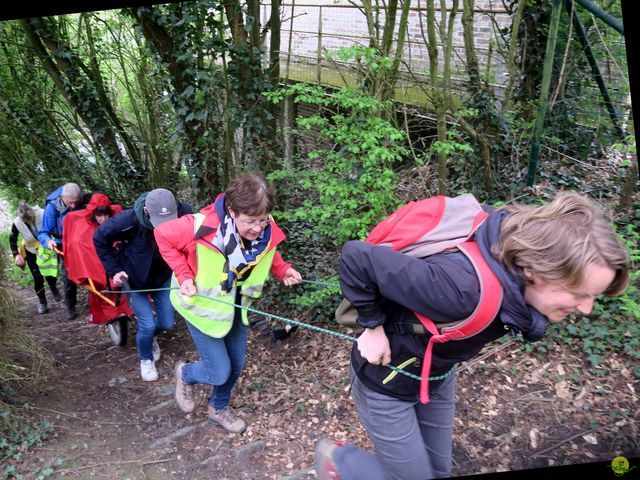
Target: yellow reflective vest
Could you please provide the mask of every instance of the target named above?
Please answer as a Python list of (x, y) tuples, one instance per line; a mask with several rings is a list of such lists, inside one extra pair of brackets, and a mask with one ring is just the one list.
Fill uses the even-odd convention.
[(41, 274), (45, 276), (57, 277), (58, 273), (58, 258), (57, 254), (53, 251), (40, 245), (37, 249), (36, 256), (37, 254), (36, 261)]
[[(220, 286), (227, 281), (226, 259), (220, 251), (196, 242), (197, 273), (194, 280), (197, 290), (197, 294), (191, 297), (186, 296), (181, 293), (178, 282), (174, 274), (172, 278), (170, 298), (173, 306), (187, 321), (203, 333), (215, 338), (221, 338), (227, 335), (233, 325), (235, 310), (234, 304), (239, 288), (242, 307), (249, 307), (252, 301), (260, 297), (274, 258), (275, 250), (269, 243), (246, 279), (240, 281), (236, 280), (231, 291), (225, 292)], [(204, 214), (194, 214), (194, 235), (198, 230), (205, 218)], [(242, 322), (248, 326), (247, 309), (242, 309), (241, 314)]]

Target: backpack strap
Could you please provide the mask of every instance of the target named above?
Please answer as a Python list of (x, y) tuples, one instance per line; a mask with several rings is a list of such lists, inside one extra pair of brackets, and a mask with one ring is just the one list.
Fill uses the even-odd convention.
[(442, 343), (452, 340), (460, 340), (468, 338), (477, 334), (489, 326), (498, 313), (502, 302), (503, 290), (499, 280), (495, 274), (490, 268), (479, 249), (477, 243), (472, 241), (463, 243), (457, 246), (471, 261), (478, 276), (480, 285), (480, 299), (475, 309), (469, 317), (454, 325), (449, 324), (439, 331), (435, 322), (419, 314), (414, 312), (422, 324), (432, 335), (426, 348), (421, 371), (420, 402), (426, 404), (429, 400), (428, 391), (433, 347), (435, 343)]

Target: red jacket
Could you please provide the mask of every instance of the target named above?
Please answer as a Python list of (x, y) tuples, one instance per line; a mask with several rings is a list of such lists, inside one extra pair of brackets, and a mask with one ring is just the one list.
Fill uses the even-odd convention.
[[(94, 193), (85, 210), (70, 211), (63, 219), (63, 250), (68, 278), (79, 285), (86, 285), (91, 280), (98, 291), (105, 289), (108, 285), (106, 272), (96, 252), (93, 240), (93, 235), (98, 226), (91, 218), (97, 207), (109, 206), (113, 217), (122, 211), (122, 206), (118, 204), (112, 204), (107, 195), (100, 193)], [(134, 312), (129, 308), (126, 297), (120, 294), (110, 294), (106, 293), (101, 297), (92, 293), (88, 297), (90, 311), (92, 315), (89, 323), (98, 324), (103, 324), (122, 315), (130, 315)], [(114, 302), (115, 306), (105, 301), (104, 297)]]
[(69, 212), (63, 219), (63, 251), (68, 278), (79, 285), (85, 284), (89, 278), (99, 284), (102, 288), (106, 287), (106, 281), (107, 275), (104, 268), (97, 255), (93, 240), (93, 235), (98, 226), (91, 218), (95, 210), (99, 207), (106, 206), (110, 208), (113, 217), (122, 211), (122, 206), (118, 204), (112, 204), (108, 196), (102, 193), (93, 193), (86, 209)]
[[(200, 243), (208, 248), (216, 248), (211, 245), (220, 222), (215, 210), (215, 204), (211, 204), (199, 211), (206, 216), (200, 229), (208, 227), (212, 230), (196, 240), (194, 236), (194, 215), (185, 215), (179, 218), (162, 223), (153, 230), (161, 255), (173, 271), (180, 285), (186, 279), (195, 279), (197, 272), (196, 243)], [(270, 271), (279, 281), (283, 281), (286, 271), (293, 266), (284, 261), (280, 253), (276, 251)], [(271, 242), (270, 247), (273, 249), (285, 239), (285, 234), (272, 219), (271, 224)]]

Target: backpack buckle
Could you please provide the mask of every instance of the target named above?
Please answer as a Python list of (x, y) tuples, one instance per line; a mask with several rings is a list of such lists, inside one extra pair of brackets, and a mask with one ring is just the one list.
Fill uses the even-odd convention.
[(393, 333), (404, 335), (411, 333), (412, 333), (408, 327), (407, 329), (407, 326), (405, 322), (397, 322), (393, 324)]
[(396, 322), (391, 325), (390, 332), (399, 334), (404, 335), (408, 334), (417, 335), (425, 335), (428, 333), (422, 324), (417, 323), (401, 322)]

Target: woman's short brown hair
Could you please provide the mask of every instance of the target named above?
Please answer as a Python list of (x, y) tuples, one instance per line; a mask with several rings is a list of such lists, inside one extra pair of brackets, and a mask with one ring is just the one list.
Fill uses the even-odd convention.
[(31, 223), (35, 218), (35, 212), (32, 207), (25, 202), (21, 201), (18, 208), (18, 216), (23, 222), (27, 223)]
[(553, 283), (565, 282), (567, 287), (576, 288), (584, 282), (585, 267), (590, 264), (596, 264), (608, 267), (615, 271), (615, 278), (603, 294), (612, 296), (622, 293), (628, 285), (630, 264), (628, 252), (612, 228), (603, 211), (591, 200), (577, 193), (565, 193), (559, 195), (549, 204), (537, 207), (533, 206), (517, 205), (504, 207), (509, 214), (501, 224), (500, 241), (491, 249), (494, 256), (514, 272), (522, 276), (522, 269), (526, 269), (548, 282)]
[(267, 182), (263, 174), (254, 172), (247, 172), (232, 180), (225, 192), (226, 207), (232, 210), (236, 213), (240, 213), (251, 216), (257, 216), (269, 213), (275, 207), (275, 187), (269, 182)]

